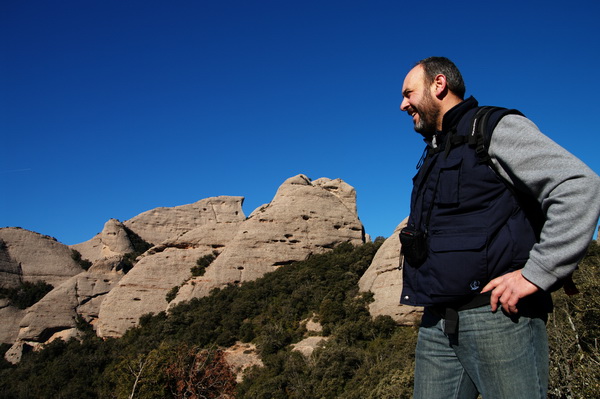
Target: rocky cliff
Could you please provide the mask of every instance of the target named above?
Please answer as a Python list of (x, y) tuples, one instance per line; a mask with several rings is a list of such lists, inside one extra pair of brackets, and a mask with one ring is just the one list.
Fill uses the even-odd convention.
[[(172, 289), (186, 282), (192, 275), (192, 269), (200, 258), (227, 247), (245, 219), (242, 208), (243, 197), (217, 197), (203, 200), (188, 206), (181, 207), (175, 212), (162, 208), (166, 215), (157, 210), (144, 213), (135, 218), (134, 223), (128, 223), (132, 229), (141, 225), (140, 236), (156, 240), (160, 235), (149, 233), (149, 225), (174, 223), (178, 226), (169, 229), (162, 227), (163, 237), (169, 237), (142, 255), (133, 269), (127, 273), (117, 285), (106, 297), (100, 307), (97, 328), (98, 335), (105, 337), (121, 336), (128, 328), (137, 325), (139, 318), (146, 313), (155, 313), (166, 310), (168, 306), (167, 295)], [(181, 225), (188, 226), (188, 230), (182, 229)], [(173, 216), (175, 220), (170, 220), (168, 216)], [(220, 280), (220, 284), (228, 283)]]
[(399, 305), (400, 295), (402, 288), (402, 272), (400, 268), (402, 260), (400, 254), (401, 245), (399, 237), (400, 230), (407, 225), (407, 218), (396, 227), (394, 232), (382, 245), (377, 252), (371, 264), (359, 281), (359, 289), (363, 292), (372, 292), (374, 295), (374, 300), (369, 306), (369, 311), (373, 317), (380, 315), (388, 315), (401, 325), (409, 325), (414, 323), (421, 315), (422, 310), (416, 307)]
[[(44, 281), (54, 286), (58, 286), (63, 281), (83, 271), (79, 264), (73, 258), (72, 250), (67, 246), (58, 242), (54, 238), (15, 227), (0, 228), (0, 276), (4, 275), (4, 282), (9, 285), (14, 285), (21, 281), (27, 281), (31, 282)], [(11, 282), (7, 282), (7, 277)]]
[[(0, 302), (0, 335), (2, 342), (14, 344), (5, 357), (14, 362), (18, 361), (24, 348), (37, 347), (54, 339), (74, 337), (78, 335), (77, 322), (84, 321), (91, 323), (98, 335), (104, 337), (117, 337), (138, 323), (141, 315), (166, 311), (176, 303), (207, 295), (212, 289), (253, 280), (272, 270), (328, 250), (343, 242), (364, 243), (367, 238), (357, 213), (355, 189), (340, 179), (333, 180), (324, 178), (312, 181), (303, 174), (287, 180), (280, 186), (271, 202), (260, 207), (246, 218), (242, 210), (243, 198), (223, 196), (204, 199), (192, 204), (169, 208), (152, 209), (122, 223), (114, 219), (107, 221), (101, 233), (86, 242), (68, 247), (49, 237), (17, 228), (0, 228), (0, 285), (13, 287), (23, 281), (43, 280), (53, 285), (54, 289), (33, 306), (24, 310), (14, 308), (5, 301)], [(370, 306), (373, 314), (389, 314), (401, 323), (415, 317), (411, 310), (403, 310), (398, 304), (401, 277), (397, 267), (399, 260), (399, 242), (395, 233), (382, 247), (375, 260), (361, 281), (360, 289), (374, 291), (376, 302)], [(132, 269), (128, 259), (139, 247), (139, 241), (145, 241), (150, 248), (138, 256)], [(88, 270), (83, 270), (74, 257), (74, 249), (92, 264)], [(212, 260), (199, 267), (198, 260)]]
[(356, 212), (356, 194), (353, 188), (341, 180), (320, 179), (312, 182), (305, 176), (299, 175), (284, 182), (270, 203), (257, 209), (240, 226), (233, 237), (230, 245), (226, 247), (206, 272), (204, 276), (192, 278), (181, 287), (175, 302), (185, 301), (193, 297), (207, 295), (211, 289), (221, 287), (225, 284), (253, 280), (278, 267), (304, 259), (311, 254), (320, 253), (348, 241), (356, 244), (365, 243), (363, 227)]
[(2, 240), (0, 240), (0, 288), (12, 288), (17, 286), (21, 283), (22, 279), (22, 269), (20, 264), (10, 256), (6, 243)]

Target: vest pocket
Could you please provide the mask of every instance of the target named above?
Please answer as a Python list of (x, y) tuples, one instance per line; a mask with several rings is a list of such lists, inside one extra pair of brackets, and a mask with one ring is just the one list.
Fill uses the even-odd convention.
[(436, 201), (438, 205), (446, 207), (451, 206), (457, 206), (459, 203), (459, 187), (462, 159), (448, 159), (440, 169), (438, 180), (437, 188)]
[(484, 233), (479, 234), (475, 233), (463, 234), (432, 235), (430, 241), (430, 253), (427, 263), (430, 267), (432, 297), (436, 297), (442, 300), (452, 300), (459, 296), (479, 293), (487, 281), (486, 242), (488, 236)]

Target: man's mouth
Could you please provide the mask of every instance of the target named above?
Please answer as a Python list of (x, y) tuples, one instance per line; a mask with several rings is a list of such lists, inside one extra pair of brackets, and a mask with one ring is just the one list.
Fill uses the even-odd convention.
[(416, 122), (416, 117), (418, 116), (418, 112), (417, 111), (414, 111), (410, 112), (411, 117), (413, 118), (413, 122)]

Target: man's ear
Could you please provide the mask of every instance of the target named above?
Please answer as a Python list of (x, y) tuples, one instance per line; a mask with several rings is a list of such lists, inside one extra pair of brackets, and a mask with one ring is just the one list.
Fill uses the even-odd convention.
[(442, 74), (438, 74), (434, 79), (432, 86), (436, 97), (440, 98), (444, 97), (448, 90), (446, 76)]

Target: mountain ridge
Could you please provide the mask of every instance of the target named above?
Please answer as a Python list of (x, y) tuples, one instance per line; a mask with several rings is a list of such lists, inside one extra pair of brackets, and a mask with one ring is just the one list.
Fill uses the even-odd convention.
[[(241, 209), (244, 197), (224, 196), (207, 198), (188, 205), (152, 209), (123, 222), (113, 219), (107, 220), (101, 233), (83, 243), (66, 246), (46, 236), (19, 229), (20, 244), (14, 244), (15, 228), (0, 229), (0, 240), (6, 241), (5, 264), (13, 268), (19, 263), (24, 270), (20, 280), (34, 280), (40, 264), (28, 255), (32, 248), (60, 247), (61, 261), (69, 264), (69, 272), (50, 276), (54, 289), (37, 303), (25, 310), (17, 329), (13, 320), (18, 319), (10, 305), (0, 308), (0, 320), (11, 321), (3, 330), (4, 342), (13, 344), (5, 356), (10, 362), (18, 362), (24, 350), (39, 348), (55, 339), (76, 337), (81, 333), (76, 326), (80, 318), (89, 323), (100, 337), (118, 337), (137, 324), (144, 314), (166, 311), (176, 304), (207, 295), (213, 289), (254, 280), (268, 272), (316, 254), (323, 253), (344, 242), (359, 245), (369, 241), (357, 213), (355, 189), (340, 179), (321, 178), (314, 181), (301, 174), (287, 179), (278, 189), (271, 202), (258, 208), (246, 217)], [(389, 264), (399, 263), (399, 250), (393, 255), (400, 243), (388, 245), (392, 251), (371, 266), (377, 271), (365, 274), (367, 282), (361, 283), (361, 289), (374, 292), (379, 299), (371, 308), (374, 315), (388, 313), (400, 323), (408, 323), (416, 317), (411, 311), (397, 311), (399, 295), (381, 295), (391, 283), (395, 292), (400, 272)], [(145, 242), (149, 248), (137, 256), (134, 267), (128, 266), (128, 258), (139, 244), (136, 240)], [(198, 260), (212, 255), (214, 259), (198, 276), (191, 272)], [(92, 265), (85, 271), (77, 262), (77, 252)], [(38, 237), (32, 241), (22, 240), (27, 235)]]

